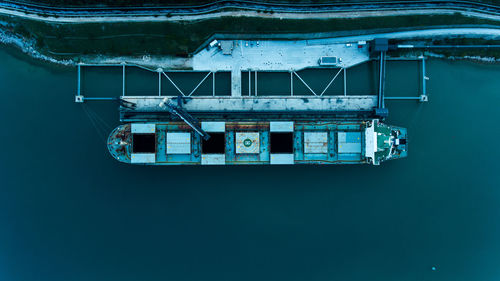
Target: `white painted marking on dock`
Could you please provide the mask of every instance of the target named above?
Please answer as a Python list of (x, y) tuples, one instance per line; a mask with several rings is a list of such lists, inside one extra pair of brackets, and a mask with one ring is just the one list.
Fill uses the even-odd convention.
[(341, 67), (349, 67), (369, 60), (368, 47), (360, 48), (346, 47), (345, 42), (330, 42), (326, 40), (283, 40), (235, 41), (235, 47), (231, 55), (225, 55), (216, 47), (202, 50), (193, 56), (193, 69), (203, 71), (217, 70), (222, 71), (231, 71), (234, 69), (250, 69), (260, 71), (288, 71), (291, 69), (298, 70), (309, 67), (319, 67), (318, 60), (323, 56), (334, 56), (342, 59), (338, 66)]

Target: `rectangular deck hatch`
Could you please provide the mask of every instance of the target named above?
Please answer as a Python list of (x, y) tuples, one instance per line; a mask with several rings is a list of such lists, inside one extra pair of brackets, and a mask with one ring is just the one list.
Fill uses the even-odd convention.
[(155, 163), (156, 159), (156, 154), (154, 153), (132, 153), (131, 156), (131, 163), (144, 164), (151, 163)]
[(294, 164), (294, 154), (285, 154), (281, 153), (279, 154), (271, 154), (270, 157), (270, 164), (273, 165), (289, 165)]
[(257, 132), (237, 132), (236, 135), (236, 153), (239, 154), (256, 154), (260, 152), (260, 140), (259, 133)]
[(131, 132), (134, 134), (150, 134), (155, 133), (156, 124), (147, 124), (137, 123), (133, 123), (131, 126)]
[(190, 154), (191, 152), (191, 133), (185, 132), (167, 132), (167, 143), (166, 141), (167, 149), (167, 154)]
[(201, 164), (204, 165), (225, 165), (225, 154), (202, 154)]
[(309, 154), (324, 154), (328, 153), (328, 133), (326, 132), (304, 132), (304, 153)]
[(210, 139), (208, 140), (202, 140), (202, 153), (205, 154), (224, 154), (225, 152), (225, 133), (219, 133), (213, 132), (215, 133), (210, 133)]
[(216, 132), (225, 132), (225, 122), (201, 122), (201, 127), (204, 131), (209, 133)]
[(156, 151), (156, 136), (153, 132), (153, 134), (144, 134), (140, 133), (142, 134), (133, 134), (133, 150), (132, 148), (133, 153), (155, 153)]
[(292, 132), (271, 132), (270, 135), (270, 153), (274, 154), (277, 153), (292, 153), (294, 152), (294, 148), (293, 141), (294, 141)]
[(294, 122), (290, 121), (273, 121), (271, 122), (270, 123), (270, 132), (293, 132), (294, 128)]
[(361, 132), (338, 132), (338, 152), (341, 153), (361, 153)]

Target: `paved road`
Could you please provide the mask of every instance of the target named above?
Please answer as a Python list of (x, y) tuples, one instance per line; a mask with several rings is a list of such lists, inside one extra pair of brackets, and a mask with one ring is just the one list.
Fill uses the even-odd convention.
[(425, 29), (406, 31), (383, 33), (378, 33), (366, 35), (352, 36), (309, 40), (310, 43), (315, 44), (326, 44), (357, 41), (362, 40), (371, 40), (375, 38), (386, 38), (397, 39), (423, 37), (431, 37), (443, 35), (452, 36), (466, 36), (473, 37), (500, 36), (500, 25), (499, 28), (447, 28), (429, 29)]
[[(185, 20), (196, 20), (230, 15), (243, 16), (279, 17), (292, 18), (337, 18), (419, 14), (451, 14), (458, 12), (469, 16), (500, 20), (500, 6), (465, 1), (412, 1), (370, 2), (350, 3), (313, 4), (280, 4), (241, 0), (221, 0), (208, 4), (196, 6), (144, 7), (84, 8), (57, 8), (34, 4), (25, 4), (19, 1), (4, 0), (0, 2), (0, 14), (14, 15), (38, 20), (58, 22), (89, 22), (112, 21), (162, 21)], [(239, 11), (226, 11), (229, 9), (236, 9)]]

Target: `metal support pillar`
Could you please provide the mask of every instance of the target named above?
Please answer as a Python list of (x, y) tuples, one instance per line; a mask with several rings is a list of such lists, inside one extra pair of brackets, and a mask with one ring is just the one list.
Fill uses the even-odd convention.
[(426, 58), (422, 57), (422, 94), (425, 95), (426, 95), (426, 74), (425, 63), (425, 59)]
[(258, 94), (257, 89), (257, 84), (258, 86), (257, 81), (258, 81), (257, 78), (257, 71), (255, 71), (255, 96), (259, 95)]
[(249, 68), (248, 73), (248, 95), (251, 96), (251, 71)]
[(426, 93), (426, 81), (428, 78), (426, 75), (425, 57), (423, 56), (421, 57), (422, 61), (422, 93), (420, 96), (420, 102), (426, 102), (428, 101), (428, 97)]
[(79, 63), (77, 66), (77, 92), (75, 96), (75, 102), (78, 103), (82, 103), (84, 102), (84, 98), (81, 94), (81, 66)]
[(348, 95), (347, 94), (346, 81), (346, 68), (343, 68), (344, 71), (343, 72), (344, 76), (343, 74), (344, 78), (343, 76), (344, 80), (344, 88), (343, 86), (344, 90), (344, 96)]
[(120, 99), (117, 97), (85, 97), (84, 100), (101, 101), (105, 101), (116, 100)]
[(79, 63), (77, 66), (77, 95), (80, 96), (81, 94), (81, 67)]
[(125, 96), (125, 62), (122, 66), (122, 96)]
[(290, 91), (292, 97), (293, 95), (293, 73), (294, 72), (290, 71)]
[(385, 97), (385, 100), (420, 100), (420, 97)]
[(161, 96), (161, 78), (162, 72), (158, 71), (158, 95)]

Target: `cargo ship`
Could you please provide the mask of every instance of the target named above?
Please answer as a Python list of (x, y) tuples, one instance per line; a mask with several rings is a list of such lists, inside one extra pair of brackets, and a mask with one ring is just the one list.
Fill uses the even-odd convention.
[[(388, 38), (377, 38), (370, 43), (370, 48), (366, 48), (366, 42), (357, 42), (357, 48), (351, 48), (353, 43), (339, 44), (322, 39), (313, 44), (307, 40), (235, 40), (227, 38), (219, 42), (215, 41), (195, 54), (192, 59), (192, 69), (150, 69), (144, 66), (125, 63), (119, 65), (122, 69), (122, 95), (114, 98), (84, 97), (80, 89), (80, 68), (84, 65), (78, 64), (78, 84), (75, 102), (107, 99), (119, 102), (120, 125), (110, 133), (107, 144), (110, 154), (117, 160), (124, 163), (147, 165), (246, 165), (349, 164), (365, 164), (378, 165), (384, 161), (406, 157), (408, 152), (407, 128), (383, 124), (389, 113), (385, 103), (386, 52), (390, 51)], [(347, 90), (347, 69), (372, 59), (378, 59), (378, 91), (365, 94), (354, 94)], [(126, 67), (133, 67), (152, 72), (158, 76), (158, 92), (137, 95), (126, 91)], [(386, 97), (391, 100), (427, 101), (425, 61), (422, 56), (422, 94), (418, 97)], [(309, 83), (321, 84), (320, 80), (302, 78), (302, 70), (312, 73), (328, 73), (331, 78), (324, 86)], [(331, 86), (338, 77), (343, 77), (343, 94), (333, 91)], [(181, 87), (178, 81), (190, 80), (189, 86)], [(275, 90), (261, 86), (282, 84)], [(280, 77), (284, 83), (273, 81), (273, 77)], [(269, 76), (276, 71), (280, 76)], [(161, 88), (167, 82), (168, 90)]]
[(164, 122), (128, 123), (116, 127), (109, 136), (107, 144), (110, 154), (117, 160), (124, 163), (151, 165), (230, 165), (251, 164), (260, 165), (325, 164), (370, 164), (377, 165), (386, 160), (402, 158), (407, 156), (407, 132), (405, 128), (387, 125), (376, 119), (369, 120), (313, 121), (284, 121), (232, 122), (222, 121), (200, 122), (201, 134), (184, 122), (170, 121)]

